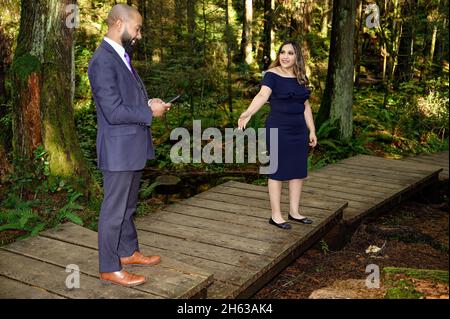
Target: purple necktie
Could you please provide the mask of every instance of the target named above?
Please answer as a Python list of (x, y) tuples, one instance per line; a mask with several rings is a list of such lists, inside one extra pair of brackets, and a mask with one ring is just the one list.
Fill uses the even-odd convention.
[(137, 79), (137, 76), (133, 67), (131, 63), (131, 60), (127, 52), (125, 52), (124, 56), (132, 72), (136, 79)]

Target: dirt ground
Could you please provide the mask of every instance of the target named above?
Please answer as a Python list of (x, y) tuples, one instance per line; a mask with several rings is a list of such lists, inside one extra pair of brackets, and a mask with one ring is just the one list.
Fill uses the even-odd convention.
[[(421, 269), (444, 270), (448, 272), (449, 266), (448, 246), (449, 242), (449, 225), (448, 180), (440, 185), (437, 196), (433, 194), (433, 202), (423, 195), (413, 198), (400, 204), (373, 221), (364, 222), (353, 235), (350, 242), (343, 248), (337, 251), (331, 251), (323, 244), (309, 250), (296, 260), (256, 294), (253, 298), (296, 299), (309, 298), (314, 291), (312, 298), (320, 297), (327, 298), (384, 298), (389, 284), (381, 277), (380, 288), (368, 290), (365, 286), (367, 275), (366, 266), (373, 264), (379, 266), (380, 274), (385, 267), (401, 267)], [(423, 293), (421, 298), (448, 298), (448, 278), (445, 284), (417, 279), (412, 279), (415, 290)], [(371, 244), (383, 249), (377, 253), (366, 253), (366, 250)], [(400, 274), (394, 276), (396, 281), (403, 283), (406, 276)], [(349, 293), (341, 293), (345, 288)]]

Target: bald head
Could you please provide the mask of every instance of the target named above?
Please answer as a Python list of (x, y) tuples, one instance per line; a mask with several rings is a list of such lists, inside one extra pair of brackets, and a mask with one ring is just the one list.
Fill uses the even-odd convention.
[(108, 28), (107, 37), (116, 42), (124, 47), (127, 53), (131, 56), (135, 47), (137, 41), (141, 39), (142, 18), (137, 9), (125, 4), (116, 4), (111, 10), (108, 15), (107, 20)]
[(116, 4), (110, 11), (107, 18), (107, 23), (109, 28), (111, 28), (116, 25), (117, 21), (120, 20), (123, 22), (128, 21), (135, 18), (140, 18), (140, 15), (137, 9), (130, 6), (126, 4)]

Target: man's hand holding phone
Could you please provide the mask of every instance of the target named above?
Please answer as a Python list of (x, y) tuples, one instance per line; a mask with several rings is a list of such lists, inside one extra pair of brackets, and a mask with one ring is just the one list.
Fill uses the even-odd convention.
[(149, 100), (148, 104), (151, 109), (152, 109), (153, 115), (153, 116), (157, 117), (161, 117), (163, 116), (165, 112), (169, 110), (171, 106), (171, 103), (166, 103), (160, 99), (159, 98), (155, 98), (150, 100)]

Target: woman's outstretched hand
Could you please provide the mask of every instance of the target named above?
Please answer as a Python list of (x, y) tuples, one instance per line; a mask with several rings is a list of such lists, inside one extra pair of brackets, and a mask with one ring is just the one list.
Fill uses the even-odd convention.
[(246, 111), (242, 113), (238, 121), (238, 128), (241, 129), (245, 129), (247, 124), (251, 118), (251, 114), (248, 112)]
[(315, 133), (314, 132), (310, 132), (309, 137), (309, 142), (310, 140), (309, 146), (315, 147), (317, 144), (317, 138)]

